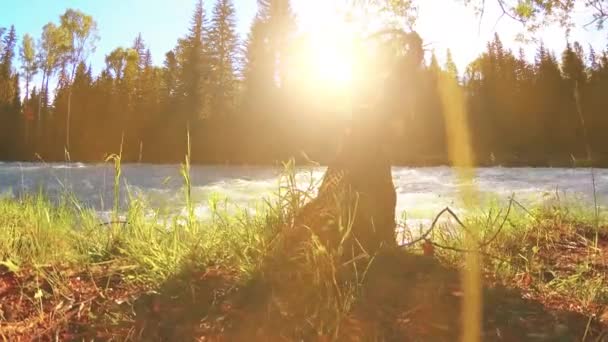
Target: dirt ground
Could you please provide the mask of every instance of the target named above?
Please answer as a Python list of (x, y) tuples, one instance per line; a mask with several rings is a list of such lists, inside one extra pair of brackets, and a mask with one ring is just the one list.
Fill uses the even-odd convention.
[[(455, 341), (461, 335), (461, 305), (463, 298), (459, 271), (442, 265), (435, 257), (401, 252), (392, 252), (379, 256), (368, 270), (357, 297), (346, 310), (336, 310), (336, 316), (309, 321), (311, 298), (298, 284), (283, 283), (280, 291), (255, 281), (241, 281), (237, 271), (218, 267), (188, 268), (155, 290), (129, 280), (130, 270), (128, 266), (110, 262), (76, 270), (59, 266), (39, 269), (22, 269), (14, 273), (5, 266), (0, 266), (0, 337), (7, 341), (137, 340), (142, 341), (331, 341)], [(536, 290), (534, 284), (540, 280), (526, 274), (509, 286), (500, 285), (488, 275), (484, 280), (482, 338), (486, 341), (608, 341), (608, 308), (591, 305), (584, 306), (562, 295), (548, 295)], [(553, 250), (540, 255), (555, 264), (557, 272), (568, 272), (588, 250), (572, 241), (565, 241)], [(603, 239), (594, 262), (596, 270), (608, 270), (608, 239)], [(327, 327), (320, 326), (318, 322), (329, 322)]]

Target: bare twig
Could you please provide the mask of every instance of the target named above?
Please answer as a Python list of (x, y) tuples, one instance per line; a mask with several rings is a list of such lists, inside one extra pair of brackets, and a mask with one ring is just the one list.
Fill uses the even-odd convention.
[(426, 239), (428, 235), (432, 232), (436, 225), (439, 219), (443, 214), (447, 212), (451, 212), (451, 211), (448, 206), (439, 212), (434, 219), (431, 225), (421, 236), (414, 240), (409, 242), (406, 244), (401, 245), (401, 247), (408, 247)]
[[(466, 226), (454, 212), (448, 207), (446, 207), (439, 212), (435, 217), (430, 227), (422, 234), (418, 238), (400, 246), (401, 247), (409, 247), (423, 240), (428, 241), (427, 238), (429, 234), (433, 231), (442, 215), (448, 212), (454, 219), (467, 233), (471, 234), (471, 233)], [(507, 209), (501, 224), (491, 237), (488, 240), (480, 242), (477, 245), (479, 249), (486, 247), (492, 243), (499, 235), (502, 231), (510, 215), (514, 204), (518, 204), (532, 216), (524, 207), (515, 200), (513, 196), (511, 196)], [(454, 247), (440, 245), (434, 242), (430, 242), (435, 246), (439, 248), (462, 252), (478, 252), (483, 255), (487, 255), (499, 260), (499, 258), (480, 251), (467, 250)], [(502, 211), (497, 215), (496, 222)]]
[(426, 239), (436, 226), (440, 218), (443, 214), (448, 213), (458, 224), (464, 230), (469, 234), (472, 235), (471, 231), (465, 225), (451, 208), (446, 207), (440, 211), (435, 217), (431, 225), (421, 236), (414, 240), (407, 243), (408, 244), (401, 245), (401, 247), (408, 247), (413, 245), (421, 241)]
[(583, 25), (583, 28), (588, 29), (586, 28), (592, 25), (601, 20), (602, 20), (602, 17), (595, 15), (592, 20)]
[(496, 256), (489, 253), (478, 250), (465, 249), (449, 246), (442, 245), (431, 241), (430, 243), (435, 247), (442, 249), (449, 250), (462, 253), (477, 253), (484, 256), (501, 261), (501, 262), (510, 263), (510, 261)]
[(481, 8), (480, 13), (478, 25), (478, 36), (481, 35), (481, 27), (483, 19), (485, 12), (485, 0), (482, 0)]
[(540, 220), (533, 214), (522, 204), (513, 198), (512, 197), (512, 202), (521, 209), (538, 222), (540, 222)]
[(474, 236), (472, 233), (460, 219), (450, 208), (446, 208), (448, 213), (453, 217), (456, 221), (469, 235)]
[(513, 204), (514, 199), (511, 196), (507, 210), (505, 214), (503, 222), (501, 224), (492, 237), (486, 241), (480, 244), (479, 247), (482, 248), (487, 246), (493, 242), (495, 240), (502, 230), (510, 214)]
[(513, 15), (507, 8), (504, 0), (497, 0), (497, 2), (502, 12), (502, 13), (501, 17), (505, 15), (512, 19), (517, 21), (523, 24), (525, 24), (525, 22), (524, 20)]

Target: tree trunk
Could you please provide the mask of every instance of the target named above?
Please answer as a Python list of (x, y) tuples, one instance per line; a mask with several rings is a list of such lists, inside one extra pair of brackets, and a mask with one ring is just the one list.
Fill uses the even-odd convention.
[(47, 70), (43, 71), (43, 75), (40, 92), (39, 93), (38, 104), (37, 123), (37, 131), (39, 135), (41, 117), (42, 99), (44, 92), (45, 81), (46, 75), (46, 71)]
[(28, 105), (29, 95), (29, 85), (31, 76), (29, 75), (30, 74), (26, 75), (26, 93), (25, 97), (24, 102), (25, 105), (23, 110), (24, 124), (24, 130), (25, 128), (24, 136), (25, 142), (24, 147), (27, 153), (27, 151), (29, 136), (29, 126), (28, 117), (25, 117), (25, 115), (28, 115), (27, 109)]
[[(48, 141), (51, 139), (50, 135), (52, 131), (51, 130), (55, 128), (53, 127), (55, 126), (51, 125), (50, 120), (47, 120), (49, 121), (45, 124), (46, 130), (42, 133), (44, 133), (44, 145), (47, 149), (47, 151), (52, 151), (52, 148), (49, 147), (53, 145)], [(48, 108), (48, 103), (49, 97), (48, 93), (49, 81), (51, 72), (49, 71), (46, 78), (45, 85), (45, 92), (44, 90), (45, 97), (45, 101), (44, 106), (45, 110), (45, 114), (47, 114), (47, 119), (49, 119), (49, 112), (47, 112)]]
[(71, 75), (68, 86), (69, 87), (68, 92), (68, 102), (67, 106), (66, 125), (66, 141), (65, 152), (68, 162), (70, 158), (69, 156), (70, 150), (70, 130), (71, 108), (71, 102), (76, 70), (77, 66), (76, 62), (72, 67)]
[(70, 143), (70, 128), (71, 108), (71, 104), (72, 92), (71, 85), (68, 94), (67, 114), (66, 119), (66, 145), (65, 147), (66, 153), (69, 157)]
[(36, 137), (38, 145), (39, 145), (40, 141), (42, 124), (42, 111), (41, 113), (42, 105), (42, 101), (43, 95), (45, 92), (45, 81), (47, 78), (47, 71), (45, 68), (43, 71), (43, 75), (40, 92), (39, 91), (38, 105), (38, 109), (36, 127)]

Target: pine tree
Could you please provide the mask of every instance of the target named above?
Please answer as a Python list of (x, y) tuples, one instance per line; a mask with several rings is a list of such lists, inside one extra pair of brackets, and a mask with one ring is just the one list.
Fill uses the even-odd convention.
[(14, 52), (17, 40), (16, 31), (14, 26), (11, 27), (8, 33), (2, 40), (2, 49), (0, 59), (0, 72), (3, 77), (9, 77), (12, 72), (12, 65), (15, 52)]
[(180, 68), (180, 77), (182, 89), (180, 91), (182, 97), (183, 95), (184, 106), (183, 110), (186, 115), (186, 122), (194, 123), (200, 118), (206, 117), (209, 113), (208, 103), (209, 97), (209, 88), (210, 64), (208, 40), (208, 27), (202, 0), (198, 0), (196, 4), (190, 27), (189, 33), (184, 39), (179, 42), (177, 50), (177, 55)]
[(435, 54), (435, 53), (434, 49), (431, 54), (430, 62), (428, 67), (429, 71), (433, 74), (438, 75), (441, 70)]
[(279, 87), (283, 87), (286, 80), (286, 75), (289, 64), (289, 50), (291, 41), (296, 28), (295, 17), (292, 11), (290, 0), (269, 0), (269, 16), (268, 20), (269, 28), (269, 38), (273, 50), (275, 61), (275, 74), (278, 81)]
[(10, 147), (19, 146), (20, 140), (17, 132), (20, 132), (20, 101), (19, 76), (15, 72), (13, 66), (13, 60), (15, 56), (15, 49), (17, 38), (15, 27), (11, 27), (6, 35), (0, 34), (1, 47), (0, 52), (0, 158), (15, 158), (15, 149)]
[(446, 72), (449, 76), (453, 78), (458, 79), (458, 72), (457, 67), (453, 60), (451, 50), (447, 49), (446, 55), (446, 59), (444, 68)]
[(161, 88), (161, 81), (159, 69), (154, 67), (152, 61), (151, 51), (147, 50), (144, 54), (144, 68), (140, 78), (141, 94), (136, 110), (139, 119), (137, 126), (137, 138), (139, 142), (137, 159), (138, 161), (149, 160), (156, 157), (154, 153), (147, 154), (145, 151), (155, 151), (154, 146), (156, 139), (154, 128), (154, 120), (157, 120), (161, 110), (160, 92)]
[(574, 45), (568, 43), (566, 49), (562, 55), (562, 70), (564, 78), (569, 81), (569, 85), (573, 90), (576, 84), (582, 86), (586, 79), (584, 58), (582, 48), (578, 42), (575, 42)]
[(236, 83), (235, 65), (237, 64), (238, 38), (236, 31), (236, 14), (232, 0), (218, 0), (213, 11), (209, 41), (211, 47), (212, 69), (212, 88), (211, 111), (214, 115), (225, 115), (232, 112), (234, 104)]
[(545, 129), (544, 140), (542, 144), (546, 148), (547, 154), (553, 154), (553, 158), (562, 151), (568, 151), (565, 142), (564, 130), (568, 129), (567, 124), (563, 119), (564, 115), (563, 96), (563, 81), (557, 60), (553, 54), (546, 50), (543, 44), (541, 44), (535, 58), (536, 62), (535, 93), (541, 117), (541, 121)]
[(259, 12), (253, 22), (248, 38), (246, 46), (244, 77), (245, 87), (245, 106), (249, 111), (258, 112), (265, 112), (262, 108), (264, 105), (268, 105), (268, 99), (271, 98), (275, 88), (274, 77), (274, 57), (267, 37), (268, 25), (263, 19)]
[(584, 158), (590, 157), (587, 147), (587, 138), (586, 129), (584, 126), (584, 114), (582, 111), (583, 104), (588, 101), (584, 93), (587, 81), (587, 77), (584, 52), (581, 45), (577, 42), (573, 44), (568, 44), (565, 50), (562, 54), (562, 64), (563, 86), (562, 95), (560, 99), (561, 106), (563, 113), (561, 119), (563, 123), (563, 131), (561, 139), (564, 143), (564, 147), (568, 148), (570, 152)]
[(174, 106), (177, 99), (178, 101), (179, 91), (182, 87), (180, 83), (179, 67), (176, 55), (174, 51), (171, 51), (167, 53), (166, 52), (163, 70), (162, 95), (162, 99), (166, 107), (170, 106)]
[[(91, 90), (93, 81), (89, 69), (83, 61), (77, 66), (72, 83), (66, 85), (58, 91), (55, 100), (55, 114), (53, 117), (56, 121), (56, 125), (59, 129), (60, 136), (67, 135), (67, 127), (65, 127), (66, 131), (63, 131), (63, 125), (61, 125), (67, 115), (68, 97), (70, 92), (72, 95), (71, 103), (72, 111), (71, 125), (73, 130), (71, 138), (74, 143), (70, 152), (70, 158), (77, 160), (89, 160), (89, 155), (87, 141), (89, 136), (96, 127), (91, 123), (96, 119), (90, 115), (92, 108), (90, 105)], [(61, 149), (57, 148), (53, 151), (57, 157), (61, 157)], [(59, 139), (56, 141), (63, 141)]]
[(590, 76), (594, 74), (600, 67), (600, 63), (599, 59), (596, 54), (595, 50), (590, 43), (589, 48), (589, 55), (588, 59), (589, 63), (588, 62), (589, 68), (589, 72)]
[(146, 47), (141, 33), (139, 33), (137, 37), (135, 39), (133, 43), (132, 48), (136, 51), (138, 56), (139, 56), (138, 67), (140, 71), (144, 69), (146, 61), (145, 62)]
[[(245, 86), (249, 100), (256, 99), (260, 102), (270, 102), (265, 97), (273, 97), (276, 91), (284, 85), (286, 79), (285, 75), (289, 64), (288, 58), (289, 43), (295, 30), (295, 20), (291, 8), (289, 0), (258, 0), (258, 11), (252, 25), (246, 45), (245, 78)], [(256, 94), (256, 90), (262, 94)]]
[(15, 48), (17, 40), (16, 31), (13, 25), (4, 37), (0, 36), (2, 43), (2, 48), (0, 51), (0, 105), (11, 106), (16, 89), (14, 87), (14, 79), (13, 61), (15, 54)]

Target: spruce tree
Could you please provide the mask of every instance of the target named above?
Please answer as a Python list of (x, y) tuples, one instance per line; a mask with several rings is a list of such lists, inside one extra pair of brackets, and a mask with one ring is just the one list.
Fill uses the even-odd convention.
[(3, 36), (4, 31), (0, 32), (0, 99), (0, 158), (7, 158), (14, 159), (16, 150), (15, 147), (20, 145), (18, 132), (20, 131), (20, 99), (19, 76), (15, 72), (13, 65), (15, 53), (15, 48), (17, 41), (17, 37), (15, 27), (11, 26), (10, 30)]
[(137, 37), (135, 39), (133, 43), (132, 48), (136, 51), (138, 56), (139, 56), (138, 65), (140, 72), (145, 66), (145, 59), (146, 47), (141, 33), (139, 33)]
[(211, 23), (209, 42), (211, 47), (212, 69), (212, 88), (211, 111), (213, 115), (219, 116), (230, 114), (233, 110), (235, 96), (236, 80), (235, 67), (237, 63), (238, 41), (238, 37), (236, 31), (236, 14), (232, 0), (218, 0), (214, 8)]
[(177, 54), (180, 70), (179, 76), (181, 85), (180, 96), (183, 96), (183, 111), (185, 115), (186, 122), (193, 124), (199, 119), (205, 117), (209, 114), (208, 102), (209, 95), (210, 60), (209, 55), (207, 18), (206, 18), (202, 0), (197, 0), (188, 35), (178, 43)]
[(458, 79), (458, 72), (457, 67), (454, 61), (453, 60), (452, 54), (450, 49), (447, 49), (446, 54), (446, 60), (444, 68), (447, 74), (451, 77), (455, 79)]

